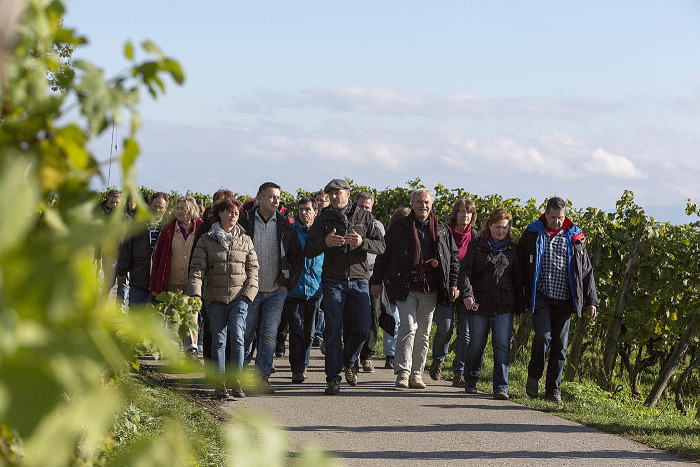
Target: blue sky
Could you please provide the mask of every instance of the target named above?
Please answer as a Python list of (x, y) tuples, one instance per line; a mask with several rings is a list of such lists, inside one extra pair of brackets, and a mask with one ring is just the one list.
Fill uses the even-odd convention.
[[(154, 102), (143, 96), (139, 183), (155, 188), (211, 192), (222, 186), (251, 194), (262, 181), (275, 180), (288, 190), (321, 188), (330, 178), (347, 176), (361, 184), (384, 188), (419, 177), (429, 186), (439, 183), (483, 195), (490, 193), (541, 200), (554, 193), (569, 198), (578, 206), (594, 205), (610, 210), (624, 189), (632, 189), (641, 205), (674, 206), (663, 215), (677, 218), (685, 198), (700, 199), (700, 59), (700, 3), (695, 1), (481, 2), (249, 2), (109, 2), (80, 0), (68, 3), (67, 26), (75, 27), (91, 41), (77, 56), (96, 62), (112, 75), (124, 69), (123, 42), (150, 39), (183, 64), (187, 78), (182, 88), (169, 84), (167, 96)], [(109, 157), (109, 140), (103, 138), (92, 144), (99, 159)]]

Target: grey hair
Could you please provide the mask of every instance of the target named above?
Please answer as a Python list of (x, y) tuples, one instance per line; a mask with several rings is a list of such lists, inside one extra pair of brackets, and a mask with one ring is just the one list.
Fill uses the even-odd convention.
[(559, 211), (562, 210), (566, 211), (566, 202), (560, 197), (553, 197), (547, 200), (545, 212), (549, 212), (551, 210)]
[(364, 191), (366, 192), (361, 192), (357, 194), (355, 198), (355, 202), (359, 201), (359, 199), (368, 199), (374, 203), (374, 197), (372, 193), (368, 192)]
[(410, 196), (410, 203), (412, 204), (414, 200), (419, 194), (426, 193), (430, 195), (432, 201), (434, 201), (434, 196), (432, 192), (428, 189), (424, 188), (420, 188), (413, 191)]

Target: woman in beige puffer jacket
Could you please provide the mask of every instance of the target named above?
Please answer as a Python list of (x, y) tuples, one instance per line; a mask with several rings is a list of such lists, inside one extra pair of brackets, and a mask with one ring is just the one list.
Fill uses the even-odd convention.
[(227, 331), (230, 335), (231, 349), (230, 368), (234, 374), (231, 393), (235, 397), (245, 397), (240, 384), (239, 375), (242, 370), (244, 355), (244, 342), (245, 326), (248, 306), (254, 299), (258, 290), (258, 261), (251, 239), (237, 223), (241, 206), (237, 201), (221, 200), (214, 205), (213, 212), (215, 222), (209, 232), (201, 236), (192, 254), (187, 295), (202, 297), (205, 301), (212, 337), (212, 357), (217, 367), (220, 377), (215, 390), (217, 396), (224, 397), (228, 395), (226, 387), (226, 359)]

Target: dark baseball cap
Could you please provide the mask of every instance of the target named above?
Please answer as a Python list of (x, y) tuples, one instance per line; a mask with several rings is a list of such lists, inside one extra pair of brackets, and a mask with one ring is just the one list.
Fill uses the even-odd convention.
[(351, 190), (350, 186), (346, 180), (342, 179), (333, 179), (325, 186), (324, 191), (326, 193), (330, 192), (330, 190), (337, 189), (342, 189), (350, 191)]

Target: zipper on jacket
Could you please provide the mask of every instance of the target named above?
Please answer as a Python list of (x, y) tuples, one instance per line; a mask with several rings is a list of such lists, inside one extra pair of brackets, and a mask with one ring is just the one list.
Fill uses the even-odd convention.
[(226, 268), (227, 284), (227, 295), (229, 294), (231, 290), (230, 281), (231, 275), (231, 271), (229, 270), (230, 266), (230, 251), (233, 241), (232, 242), (230, 246), (229, 244), (229, 248), (227, 250)]

